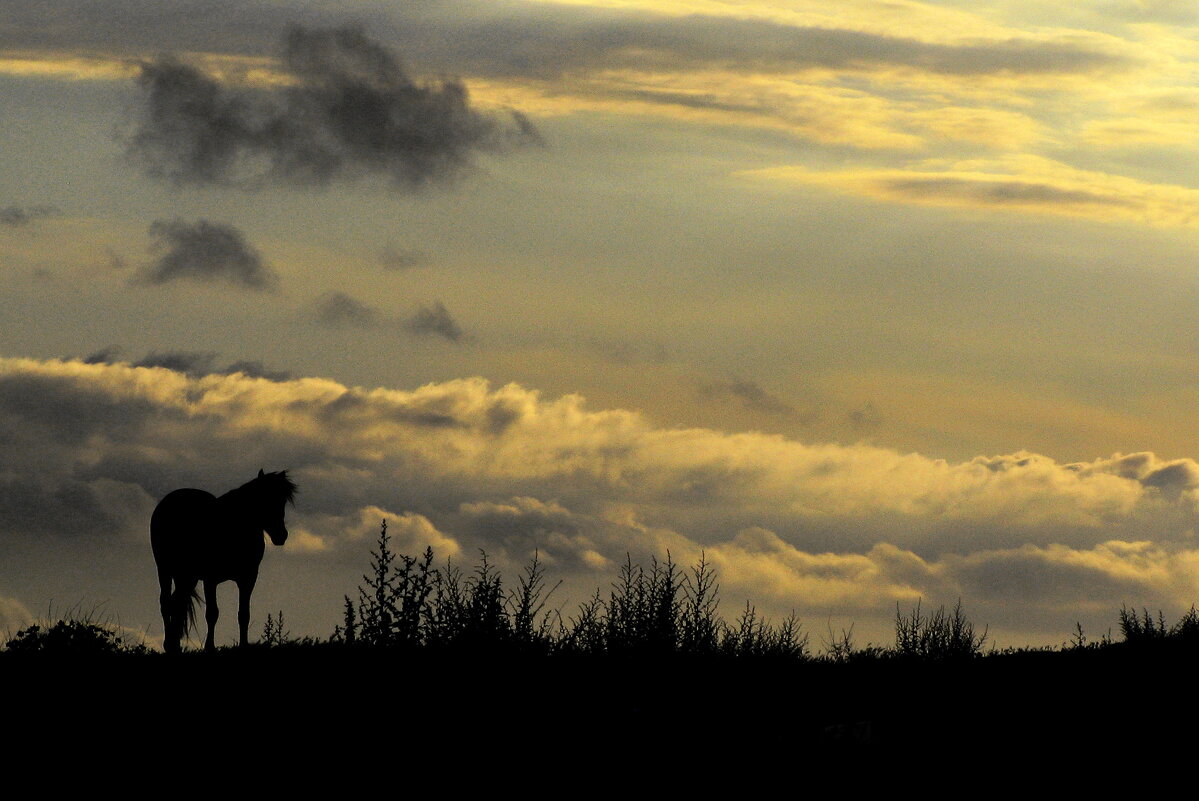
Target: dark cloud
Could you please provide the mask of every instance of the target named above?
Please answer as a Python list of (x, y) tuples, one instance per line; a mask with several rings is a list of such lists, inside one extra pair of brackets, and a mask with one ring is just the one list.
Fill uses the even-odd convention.
[(91, 353), (83, 358), (84, 364), (109, 364), (114, 363), (118, 360), (122, 350), (119, 346), (113, 345), (109, 345)]
[(425, 85), (416, 84), (390, 51), (354, 28), (312, 29), (294, 26), (283, 40), (282, 67), (294, 84), (278, 91), (239, 91), (222, 86), (193, 67), (169, 57), (143, 63), (138, 81), (146, 95), (139, 124), (128, 142), (129, 151), (153, 175), (182, 183), (225, 183), (252, 186), (264, 180), (323, 186), (335, 179), (378, 173), (390, 177), (395, 186), (409, 189), (451, 178), (470, 166), (475, 152), (539, 141), (535, 130), (524, 116), (516, 114), (508, 124), (471, 107), (464, 83), (451, 79)]
[[(136, 367), (159, 367), (176, 371), (195, 377), (206, 375), (229, 375), (240, 373), (249, 377), (262, 378), (274, 381), (286, 381), (292, 377), (290, 373), (270, 368), (257, 360), (243, 360), (234, 362), (222, 367), (216, 367), (216, 354), (212, 352), (180, 351), (151, 351), (130, 365)], [(82, 358), (84, 364), (114, 364), (119, 362), (123, 349), (112, 344)]]
[(377, 310), (340, 291), (331, 291), (320, 296), (314, 303), (316, 321), (322, 325), (333, 328), (371, 328), (381, 323), (381, 315)]
[(68, 539), (111, 538), (127, 533), (129, 526), (147, 517), (150, 510), (150, 498), (140, 487), (105, 479), (85, 480), (70, 476), (53, 477), (37, 476), (0, 475), (0, 529)]
[(202, 376), (217, 372), (214, 368), (216, 356), (215, 352), (177, 351), (168, 351), (164, 352), (152, 351), (145, 356), (131, 365), (135, 367), (160, 367), (193, 376)]
[(795, 415), (797, 411), (795, 407), (776, 396), (768, 392), (755, 382), (732, 378), (731, 380), (708, 383), (701, 387), (703, 394), (713, 398), (734, 399), (742, 404), (747, 410), (777, 415)]
[(21, 206), (10, 205), (5, 207), (0, 207), (0, 225), (15, 227), (23, 226), (40, 219), (60, 215), (61, 211), (57, 207), (49, 205)]
[(406, 322), (405, 327), (412, 333), (423, 335), (437, 335), (455, 343), (462, 339), (463, 332), (441, 301), (435, 301), (432, 306), (421, 306), (413, 317)]
[(403, 271), (426, 265), (429, 261), (428, 255), (416, 250), (398, 248), (389, 244), (382, 249), (379, 258), (381, 264), (386, 271)]
[(288, 371), (276, 370), (265, 366), (261, 361), (253, 360), (244, 360), (231, 363), (219, 371), (222, 374), (230, 374), (241, 373), (250, 377), (265, 379), (278, 382), (290, 380), (293, 376)]
[(250, 245), (240, 231), (231, 225), (210, 222), (202, 219), (193, 224), (180, 220), (157, 220), (150, 226), (150, 235), (156, 240), (155, 249), (163, 254), (142, 272), (137, 280), (152, 284), (161, 284), (180, 279), (186, 279), (211, 282), (220, 281), (255, 290), (271, 289), (277, 284), (278, 278), (265, 264), (257, 250)]

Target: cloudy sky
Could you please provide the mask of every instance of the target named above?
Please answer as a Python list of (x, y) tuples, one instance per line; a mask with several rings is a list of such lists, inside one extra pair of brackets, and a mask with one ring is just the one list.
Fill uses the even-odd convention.
[[(858, 640), (888, 641), (896, 605), (962, 603), (1001, 645), (1063, 642), (1078, 620), (1095, 636), (1114, 626), (1121, 603), (1178, 614), (1199, 598), (1199, 381), (1199, 8), (1181, 0), (1099, 0), (1049, 4), (1027, 0), (433, 0), (381, 2), (66, 0), (0, 3), (0, 632), (68, 606), (99, 607), (128, 627), (162, 636), (146, 525), (156, 501), (176, 486), (228, 491), (264, 469), (290, 469), (301, 487), (286, 547), (267, 551), (251, 629), (282, 608), (293, 633), (329, 634), (385, 517), (403, 551), (432, 547), (469, 565), (481, 548), (512, 573), (537, 550), (559, 579), (562, 610), (609, 581), (625, 554), (693, 561), (703, 550), (720, 570), (726, 616), (748, 597), (770, 616), (798, 613), (815, 642), (852, 622)], [(233, 586), (226, 586), (220, 642), (235, 638)]]

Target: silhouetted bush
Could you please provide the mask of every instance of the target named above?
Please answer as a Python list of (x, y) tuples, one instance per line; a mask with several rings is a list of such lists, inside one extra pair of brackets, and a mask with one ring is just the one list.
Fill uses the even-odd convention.
[(971, 658), (981, 655), (987, 636), (987, 630), (976, 636), (973, 624), (965, 615), (959, 600), (951, 612), (947, 612), (943, 605), (931, 614), (922, 615), (920, 600), (909, 614), (903, 615), (897, 603), (895, 626), (895, 653), (899, 656), (938, 660)]
[(143, 654), (150, 652), (144, 643), (131, 643), (117, 631), (110, 627), (86, 620), (60, 620), (52, 625), (33, 625), (20, 630), (5, 644), (5, 650), (14, 653), (35, 653), (73, 655)]
[(1190, 643), (1199, 643), (1199, 612), (1193, 604), (1188, 611), (1171, 629), (1171, 637)]
[(1119, 624), (1125, 642), (1132, 644), (1142, 644), (1166, 639), (1170, 633), (1165, 624), (1164, 617), (1159, 610), (1157, 619), (1153, 618), (1147, 609), (1142, 609), (1143, 613), (1140, 617), (1135, 610), (1122, 606), (1119, 615)]

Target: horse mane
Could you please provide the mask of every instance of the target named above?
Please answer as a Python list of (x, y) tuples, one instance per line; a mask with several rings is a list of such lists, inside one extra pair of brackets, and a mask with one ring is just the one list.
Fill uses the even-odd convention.
[(282, 498), (285, 502), (294, 505), (294, 499), (298, 491), (298, 486), (288, 475), (287, 469), (278, 472), (264, 473), (254, 479), (245, 486), (253, 484), (260, 484), (263, 491)]
[(255, 497), (280, 498), (286, 503), (294, 504), (294, 499), (299, 490), (297, 485), (288, 475), (288, 470), (266, 473), (260, 471), (260, 475), (222, 496), (230, 501), (236, 498), (243, 502), (247, 497)]

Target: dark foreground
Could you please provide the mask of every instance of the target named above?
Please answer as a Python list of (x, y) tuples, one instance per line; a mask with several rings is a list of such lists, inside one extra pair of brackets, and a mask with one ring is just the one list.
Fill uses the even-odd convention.
[(212, 743), (223, 760), (245, 758), (326, 771), (357, 770), (363, 759), (441, 767), (488, 764), (510, 770), (580, 770), (605, 774), (639, 763), (689, 772), (742, 765), (749, 775), (832, 759), (938, 761), (942, 768), (982, 762), (994, 768), (1011, 760), (1049, 761), (1066, 770), (1073, 759), (1100, 760), (1134, 749), (1159, 759), (1195, 749), (1199, 702), (1191, 688), (1199, 655), (1184, 648), (1121, 648), (994, 655), (951, 664), (868, 658), (844, 663), (672, 657), (532, 657), (461, 653), (430, 657), (322, 645), (222, 651), (214, 654), (71, 657), (45, 654), (0, 654), (0, 678), (6, 691), (5, 729), (40, 749), (65, 742), (90, 753), (133, 753), (147, 767), (173, 759), (202, 760), (198, 743)]

